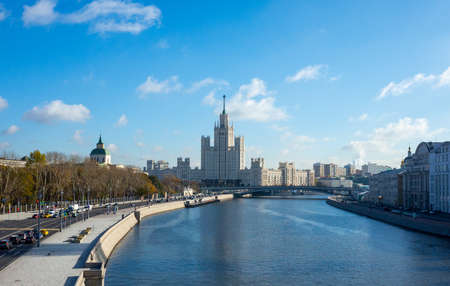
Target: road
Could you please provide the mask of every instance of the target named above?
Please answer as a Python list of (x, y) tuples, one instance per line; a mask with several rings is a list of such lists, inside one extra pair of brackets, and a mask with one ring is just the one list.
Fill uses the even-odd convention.
[[(10, 220), (0, 221), (0, 240), (7, 239), (12, 235), (37, 228), (37, 219), (33, 219), (30, 214), (30, 218), (22, 220)], [(8, 250), (0, 250), (0, 271), (15, 260), (18, 257), (36, 245), (29, 244), (19, 244)], [(56, 218), (41, 218), (41, 229), (49, 229), (49, 236), (58, 231), (60, 227), (60, 217)], [(87, 212), (83, 212), (76, 217), (66, 217), (63, 221), (63, 227), (64, 227), (87, 218)], [(107, 213), (107, 208), (103, 207), (99, 207), (97, 208), (93, 208), (89, 213), (89, 218), (98, 215)], [(118, 207), (120, 209), (136, 207), (142, 206), (148, 204), (144, 200), (143, 202), (119, 204)]]

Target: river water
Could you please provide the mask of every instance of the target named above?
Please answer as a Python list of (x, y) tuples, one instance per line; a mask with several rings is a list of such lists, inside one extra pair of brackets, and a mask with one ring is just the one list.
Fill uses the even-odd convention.
[(109, 285), (450, 285), (450, 240), (406, 230), (331, 207), (325, 201), (257, 199), (239, 199), (192, 209), (183, 209), (147, 218), (131, 231), (119, 244), (108, 262), (105, 283)]

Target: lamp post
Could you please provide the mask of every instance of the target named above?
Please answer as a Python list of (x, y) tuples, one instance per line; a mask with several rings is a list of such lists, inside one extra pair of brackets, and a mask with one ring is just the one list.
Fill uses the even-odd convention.
[(89, 199), (90, 191), (90, 187), (88, 187), (87, 194), (87, 205), (88, 209), (87, 213), (87, 217), (89, 220), (90, 205)]
[(64, 193), (62, 189), (60, 193), (61, 194), (61, 198), (60, 209), (59, 213), (60, 217), (60, 232), (62, 232), (63, 224), (62, 213), (63, 209), (62, 205), (63, 197), (63, 193)]
[(37, 239), (37, 247), (40, 247), (40, 226), (41, 210), (41, 189), (39, 189), (38, 192), (38, 218)]

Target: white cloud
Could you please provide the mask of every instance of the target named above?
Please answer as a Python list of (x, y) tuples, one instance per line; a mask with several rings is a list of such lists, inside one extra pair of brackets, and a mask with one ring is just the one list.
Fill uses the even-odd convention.
[(159, 22), (161, 17), (161, 12), (157, 7), (152, 5), (146, 6), (131, 1), (121, 0), (99, 0), (93, 1), (74, 12), (65, 14), (59, 13), (54, 10), (57, 3), (57, 0), (40, 0), (31, 6), (25, 5), (22, 17), (24, 24), (29, 26), (34, 25), (48, 25), (56, 22), (70, 24), (80, 24), (87, 23), (91, 32), (97, 33), (118, 32), (125, 32), (134, 34), (138, 34)]
[[(249, 84), (241, 85), (238, 92), (228, 100), (226, 109), (233, 120), (245, 120), (261, 122), (275, 121), (279, 120), (286, 119), (287, 115), (283, 109), (275, 106), (275, 97), (270, 96), (270, 92), (267, 91), (265, 83), (261, 79), (253, 78)], [(203, 100), (204, 103), (215, 106), (218, 113), (222, 111), (222, 101), (215, 98), (214, 92), (210, 92)]]
[(2, 3), (0, 3), (0, 21), (3, 21), (7, 17), (9, 13), (8, 12), (4, 7)]
[(218, 79), (214, 79), (209, 77), (197, 82), (194, 82), (190, 88), (185, 91), (188, 93), (192, 93), (197, 91), (207, 86), (213, 85), (224, 86), (228, 86), (229, 84), (227, 81)]
[(115, 144), (112, 143), (108, 145), (107, 148), (109, 151), (113, 152), (113, 153), (118, 151), (118, 146)]
[(39, 0), (33, 6), (24, 5), (24, 11), (22, 17), (22, 19), (25, 25), (48, 25), (56, 21), (59, 16), (54, 10), (54, 8), (56, 5), (56, 0)]
[(320, 76), (321, 71), (327, 66), (324, 65), (316, 65), (312, 66), (308, 66), (298, 71), (295, 75), (289, 76), (286, 77), (286, 81), (290, 83), (296, 82), (302, 80), (306, 81), (316, 79)]
[(72, 138), (74, 138), (72, 139), (78, 143), (78, 144), (82, 144), (83, 143), (82, 132), (84, 131), (80, 130), (75, 130), (75, 131)]
[(168, 39), (161, 39), (157, 42), (156, 46), (161, 49), (168, 49), (170, 46), (167, 40)]
[(351, 116), (351, 118), (350, 116), (348, 120), (349, 122), (360, 121), (364, 121), (368, 119), (368, 114), (366, 113), (364, 113), (356, 117)]
[(2, 150), (6, 149), (10, 147), (10, 144), (7, 142), (0, 142), (0, 150)]
[(158, 146), (154, 146), (152, 150), (155, 152), (160, 152), (164, 150), (165, 149), (161, 146), (157, 145)]
[(405, 151), (404, 147), (412, 143), (417, 143), (423, 141), (437, 140), (438, 137), (448, 132), (447, 129), (441, 128), (434, 130), (430, 130), (428, 120), (424, 118), (413, 119), (408, 117), (404, 117), (395, 122), (390, 123), (383, 127), (377, 128), (368, 136), (366, 140), (358, 140), (352, 141), (347, 145), (343, 147), (344, 150), (348, 150), (353, 152), (357, 160), (362, 161), (375, 161), (384, 160), (385, 162), (389, 162), (395, 166), (403, 159)]
[(450, 85), (450, 67), (448, 67), (439, 77), (439, 81), (437, 85), (438, 87), (447, 86), (445, 85)]
[(7, 108), (8, 107), (8, 103), (7, 100), (0, 96), (0, 111)]
[(136, 144), (137, 147), (142, 148), (146, 145), (142, 142), (140, 141), (139, 140)]
[(20, 130), (20, 128), (19, 127), (15, 125), (11, 125), (11, 126), (2, 132), (5, 135), (10, 135), (14, 134)]
[(414, 77), (403, 80), (397, 83), (391, 82), (383, 88), (377, 98), (379, 100), (391, 95), (392, 96), (398, 96), (409, 92), (415, 87), (421, 84), (434, 81), (436, 76), (432, 75), (427, 75), (419, 73), (414, 76)]
[(154, 93), (156, 94), (161, 93), (159, 94), (164, 93), (166, 94), (172, 92), (181, 90), (182, 86), (182, 84), (178, 82), (178, 78), (177, 76), (173, 76), (163, 81), (159, 81), (155, 79), (150, 76), (148, 76), (145, 82), (138, 86), (137, 90), (141, 98), (145, 98), (148, 94)]
[(376, 99), (379, 100), (383, 99), (389, 96), (397, 96), (411, 92), (415, 87), (425, 84), (434, 84), (434, 87), (438, 88), (450, 85), (450, 66), (442, 74), (438, 75), (431, 74), (427, 75), (422, 73), (416, 74), (414, 77), (405, 79), (397, 83), (392, 81), (386, 86), (382, 89)]
[(27, 111), (24, 115), (24, 119), (30, 120), (42, 123), (48, 123), (61, 120), (61, 121), (84, 122), (90, 118), (90, 110), (81, 104), (75, 105), (68, 105), (64, 103), (60, 100), (55, 100), (42, 107), (34, 106), (31, 111)]
[(124, 114), (122, 114), (118, 120), (115, 125), (117, 127), (122, 127), (127, 125), (128, 124), (128, 120), (126, 115)]

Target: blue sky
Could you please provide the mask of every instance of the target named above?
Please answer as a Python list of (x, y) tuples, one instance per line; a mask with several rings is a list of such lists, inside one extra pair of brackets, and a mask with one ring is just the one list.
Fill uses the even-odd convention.
[(200, 135), (212, 135), (222, 93), (228, 95), (228, 110), (237, 134), (245, 137), (248, 158), (263, 156), (268, 167), (276, 167), (279, 161), (295, 161), (297, 168), (311, 168), (313, 162), (374, 162), (398, 166), (409, 145), (414, 148), (420, 141), (449, 140), (450, 104), (450, 7), (450, 1), (192, 1), (57, 0), (23, 1), (0, 0), (0, 149), (23, 155), (35, 149), (88, 155), (101, 133), (112, 154), (112, 162), (144, 166), (146, 159), (164, 159), (174, 164), (177, 156), (189, 156), (196, 166), (200, 161)]

